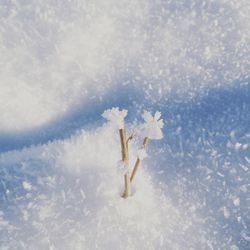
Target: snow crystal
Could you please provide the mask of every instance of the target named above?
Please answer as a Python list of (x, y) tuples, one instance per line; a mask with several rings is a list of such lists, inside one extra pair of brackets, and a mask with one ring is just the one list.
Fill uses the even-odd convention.
[(227, 209), (229, 208), (223, 207), (223, 213), (225, 218), (228, 219), (230, 216), (230, 211)]
[(32, 187), (31, 183), (25, 181), (24, 180), (22, 184), (23, 186), (23, 187), (25, 190), (29, 191), (33, 188)]
[(242, 145), (241, 143), (237, 142), (235, 145), (235, 150), (237, 151), (241, 149)]
[(127, 115), (127, 110), (123, 109), (124, 110), (119, 110), (119, 108), (115, 107), (117, 108), (108, 109), (103, 112), (102, 116), (113, 124), (116, 128), (121, 129), (125, 128), (124, 127), (124, 119)]
[(149, 112), (148, 111), (144, 111), (143, 116), (143, 118), (145, 122), (142, 126), (143, 131), (143, 135), (144, 137), (148, 137), (150, 139), (154, 139), (158, 140), (163, 138), (162, 127), (163, 129), (164, 124), (163, 119), (160, 119), (161, 115), (161, 113), (157, 111), (154, 116)]
[(236, 198), (234, 199), (233, 200), (233, 204), (238, 207), (239, 205), (240, 207), (240, 198)]
[(249, 165), (250, 163), (250, 157), (249, 159), (246, 155), (245, 157), (245, 161), (246, 160)]
[(244, 239), (249, 242), (250, 242), (250, 232), (244, 231), (243, 232), (242, 230), (241, 235), (243, 238)]

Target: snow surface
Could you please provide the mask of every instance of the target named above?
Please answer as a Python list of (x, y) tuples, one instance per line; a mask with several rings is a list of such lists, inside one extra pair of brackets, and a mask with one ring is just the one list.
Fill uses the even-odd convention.
[[(200, 224), (200, 219), (197, 215), (187, 216), (177, 209), (168, 198), (164, 196), (163, 192), (155, 186), (148, 173), (142, 169), (138, 175), (133, 191), (133, 196), (126, 200), (120, 197), (123, 190), (123, 176), (118, 174), (116, 170), (116, 163), (120, 158), (120, 146), (119, 137), (115, 135), (113, 127), (105, 125), (91, 132), (82, 131), (66, 140), (53, 142), (47, 145), (35, 146), (21, 151), (2, 154), (0, 158), (0, 163), (4, 172), (1, 179), (2, 185), (6, 186), (6, 192), (1, 201), (2, 207), (8, 208), (5, 212), (1, 210), (1, 249), (142, 249), (173, 248), (181, 246), (193, 247), (198, 246), (202, 247), (207, 236)], [(3, 218), (10, 218), (7, 222)], [(8, 213), (13, 213), (11, 218)], [(11, 180), (8, 175), (12, 175)], [(135, 156), (131, 158), (135, 160)]]
[[(59, 0), (0, 0), (0, 250), (115, 249), (205, 249), (245, 250), (250, 249), (250, 69), (250, 0), (165, 0), (104, 0)], [(133, 185), (133, 196), (126, 200), (120, 197), (123, 187), (123, 178), (118, 166), (121, 159), (119, 133), (101, 117), (103, 111), (112, 107), (117, 107), (128, 110), (127, 131), (129, 135), (134, 132), (139, 136), (138, 125), (142, 123), (141, 115), (145, 109), (153, 112), (160, 110), (164, 121), (163, 140), (150, 141), (147, 153)], [(134, 142), (130, 142), (130, 167), (134, 163), (143, 138), (136, 138)]]

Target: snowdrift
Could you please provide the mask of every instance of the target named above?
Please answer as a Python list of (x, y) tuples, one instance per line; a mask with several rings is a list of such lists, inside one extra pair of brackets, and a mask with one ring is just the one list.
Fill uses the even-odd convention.
[[(200, 219), (198, 215), (194, 214), (187, 215), (178, 210), (164, 194), (156, 181), (152, 181), (150, 175), (145, 167), (141, 168), (133, 187), (133, 196), (127, 199), (120, 198), (123, 190), (123, 175), (118, 171), (117, 163), (120, 159), (120, 146), (118, 133), (109, 124), (92, 131), (80, 131), (69, 139), (62, 141), (55, 141), (46, 145), (36, 146), (19, 151), (6, 153), (0, 156), (1, 172), (1, 198), (0, 227), (1, 249), (143, 249), (158, 249), (165, 248), (174, 249), (195, 248), (205, 249), (207, 236)], [(132, 160), (136, 155), (136, 150), (132, 150)]]

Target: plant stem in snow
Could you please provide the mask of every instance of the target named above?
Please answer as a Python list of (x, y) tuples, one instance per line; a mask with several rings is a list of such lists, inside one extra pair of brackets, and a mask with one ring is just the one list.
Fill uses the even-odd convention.
[[(137, 172), (141, 161), (139, 157), (137, 157), (137, 159), (130, 178), (130, 182), (131, 184)], [(145, 137), (143, 143), (142, 148), (145, 149), (146, 149), (149, 141), (149, 138), (147, 137)]]
[[(124, 163), (126, 168), (128, 169), (129, 162), (128, 149), (126, 137), (126, 134), (125, 129), (119, 129), (121, 143), (122, 155), (122, 160)], [(124, 176), (125, 188), (125, 190), (122, 196), (123, 198), (127, 198), (130, 194), (130, 190), (131, 190), (130, 186), (130, 182), (129, 173), (127, 170)]]

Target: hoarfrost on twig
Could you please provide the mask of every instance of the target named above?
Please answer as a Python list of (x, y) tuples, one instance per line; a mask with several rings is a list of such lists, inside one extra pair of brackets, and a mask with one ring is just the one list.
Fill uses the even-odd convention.
[(154, 116), (149, 112), (148, 111), (144, 111), (143, 116), (142, 116), (145, 122), (142, 126), (143, 131), (143, 135), (144, 137), (148, 137), (150, 139), (154, 139), (158, 140), (163, 138), (162, 127), (163, 129), (164, 124), (163, 119), (160, 119), (161, 115), (161, 114), (158, 110), (154, 115)]
[(129, 173), (129, 167), (125, 164), (126, 163), (122, 161), (118, 161), (117, 164), (117, 170), (118, 174), (123, 176), (128, 173)]
[(137, 156), (141, 161), (147, 157), (147, 154), (145, 148), (140, 148), (137, 153)]
[(123, 129), (124, 127), (124, 119), (127, 115), (127, 110), (124, 109), (120, 111), (118, 107), (114, 108), (114, 106), (112, 109), (108, 109), (103, 112), (102, 117), (103, 117), (109, 121), (116, 127), (119, 129)]

